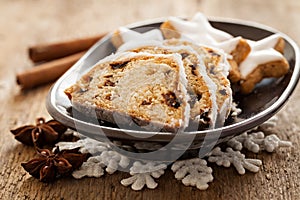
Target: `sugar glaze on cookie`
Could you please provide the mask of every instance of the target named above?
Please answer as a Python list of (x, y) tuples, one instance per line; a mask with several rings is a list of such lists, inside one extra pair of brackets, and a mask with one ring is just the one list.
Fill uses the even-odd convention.
[(146, 41), (149, 40), (153, 40), (162, 41), (163, 39), (163, 38), (162, 34), (160, 30), (156, 29), (151, 30), (144, 33), (140, 33), (129, 29), (124, 27), (120, 27), (119, 29), (123, 42), (125, 43), (129, 41), (136, 40), (142, 40)]
[(163, 41), (163, 36), (160, 30), (156, 29), (151, 30), (143, 33), (140, 33), (136, 31), (131, 30), (125, 27), (120, 27), (113, 33), (111, 41), (116, 48), (120, 47), (123, 44), (133, 40), (138, 41), (147, 41), (152, 40), (159, 41)]
[(257, 66), (273, 61), (280, 60), (284, 59), (284, 56), (279, 52), (274, 49), (275, 46), (280, 38), (280, 34), (275, 34), (261, 40), (257, 41), (248, 40), (248, 42), (251, 48), (251, 50), (249, 54), (245, 60), (241, 63), (239, 67), (242, 78), (244, 78), (252, 72)]
[(192, 19), (191, 21), (186, 21), (179, 18), (173, 17), (169, 17), (169, 21), (181, 35), (181, 38), (189, 40), (194, 41), (202, 45), (205, 45), (222, 49), (228, 54), (232, 52), (235, 48), (239, 41), (241, 37), (237, 37), (235, 38), (231, 35), (225, 32), (215, 28), (211, 26), (207, 18), (201, 13), (197, 13)]

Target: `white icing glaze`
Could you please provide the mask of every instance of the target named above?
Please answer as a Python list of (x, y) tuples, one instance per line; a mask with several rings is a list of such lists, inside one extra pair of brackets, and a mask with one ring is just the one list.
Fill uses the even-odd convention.
[(169, 49), (175, 51), (184, 50), (188, 51), (197, 56), (199, 62), (199, 66), (198, 69), (209, 90), (210, 96), (210, 98), (212, 102), (212, 106), (210, 116), (211, 120), (210, 124), (210, 128), (215, 128), (218, 112), (218, 108), (216, 96), (217, 88), (217, 86), (212, 79), (208, 76), (207, 72), (203, 59), (202, 55), (199, 55), (192, 47), (184, 45), (180, 45), (176, 46), (166, 46), (163, 48)]
[(242, 78), (246, 78), (258, 65), (264, 64), (272, 61), (281, 60), (283, 59), (283, 55), (274, 49), (274, 48), (277, 43), (280, 36), (281, 35), (275, 34), (263, 39), (256, 42), (254, 41), (248, 40), (248, 42), (251, 48), (251, 50), (249, 54), (245, 60), (241, 63), (240, 64), (239, 68), (242, 76)]
[(242, 37), (237, 37), (230, 39), (216, 44), (216, 47), (223, 50), (225, 52), (229, 54), (235, 49), (241, 38)]
[(125, 43), (118, 48), (117, 52), (123, 52), (128, 51), (130, 50), (139, 48), (148, 46), (163, 47), (162, 43), (161, 41), (153, 40), (132, 40), (130, 41)]
[(215, 128), (217, 117), (218, 109), (216, 93), (217, 91), (217, 86), (212, 79), (208, 76), (207, 72), (203, 59), (202, 55), (196, 54), (200, 63), (199, 66), (199, 71), (206, 83), (209, 89), (209, 90), (211, 97), (212, 104), (211, 113), (211, 121), (210, 128)]
[(229, 98), (226, 99), (223, 103), (223, 104), (220, 109), (219, 112), (217, 120), (217, 124), (216, 125), (217, 127), (221, 127), (223, 126), (225, 121), (229, 115), (231, 110), (232, 104), (232, 90), (231, 89), (229, 90), (226, 91), (231, 93), (229, 95)]
[(254, 50), (262, 50), (272, 48), (274, 48), (278, 41), (281, 37), (279, 34), (274, 34), (270, 36), (262, 39), (263, 40), (256, 41), (248, 40), (248, 42), (250, 45), (253, 51)]
[(173, 17), (169, 17), (169, 21), (181, 35), (181, 38), (187, 40), (195, 42), (199, 44), (223, 49), (226, 53), (230, 53), (234, 50), (240, 39), (240, 37), (233, 38), (231, 35), (223, 31), (217, 29), (211, 26), (207, 18), (201, 13), (197, 13), (191, 21), (186, 21), (179, 18)]
[(223, 58), (223, 62), (220, 63), (221, 68), (223, 69), (222, 72), (224, 77), (227, 78), (229, 74), (230, 68), (231, 70), (231, 65), (229, 63), (226, 55), (224, 54)]
[(192, 21), (197, 23), (201, 25), (202, 23), (204, 28), (205, 26), (208, 31), (216, 41), (223, 41), (231, 38), (233, 37), (229, 34), (225, 32), (220, 30), (213, 27), (212, 27), (207, 18), (205, 15), (199, 12), (195, 14), (192, 20)]
[(229, 58), (231, 58), (231, 55), (229, 55), (221, 49), (212, 47), (208, 47), (210, 48), (221, 56), (220, 59), (221, 59), (219, 63), (218, 64), (217, 69), (214, 70), (218, 70), (216, 71), (221, 72), (224, 77), (225, 77), (226, 79), (229, 74), (230, 69), (231, 67), (228, 61)]
[(133, 52), (123, 52), (121, 53), (113, 53), (110, 55), (105, 57), (97, 62), (95, 65), (101, 64), (106, 62), (115, 60), (120, 59), (126, 57), (132, 58), (133, 57), (137, 54)]
[[(227, 94), (228, 94), (228, 98), (220, 105), (217, 104), (217, 108), (218, 112), (216, 117), (216, 121), (215, 128), (217, 128), (223, 126), (224, 123), (226, 118), (228, 117), (232, 102), (232, 91), (230, 85), (230, 84), (228, 81), (229, 85), (224, 86)], [(215, 76), (219, 77), (222, 76), (226, 79), (229, 73), (230, 65), (228, 62), (226, 55), (221, 49), (221, 51), (219, 50), (214, 49), (217, 53), (221, 55), (221, 59), (217, 66), (214, 66), (218, 68), (214, 71), (218, 74)], [(214, 91), (216, 95), (218, 88), (216, 85), (216, 87)], [(209, 74), (209, 76), (213, 77), (216, 75), (212, 74)], [(217, 95), (216, 98), (218, 98)]]
[(199, 66), (198, 69), (209, 90), (210, 96), (210, 98), (212, 102), (212, 106), (210, 116), (211, 120), (210, 124), (210, 128), (215, 128), (218, 112), (217, 98), (216, 95), (217, 90), (217, 86), (207, 73), (207, 70), (203, 61), (203, 59), (202, 55), (199, 55), (192, 47), (183, 45), (179, 45), (177, 46), (167, 46), (166, 48), (172, 49), (175, 51), (181, 50), (183, 49), (189, 51), (197, 56), (199, 62)]
[(161, 31), (157, 29), (155, 29), (148, 31), (144, 33), (140, 33), (129, 29), (124, 27), (121, 27), (117, 30), (119, 30), (121, 37), (124, 43), (135, 40), (136, 41), (143, 41), (152, 40), (163, 41), (163, 37)]
[(188, 102), (190, 99), (186, 88), (187, 88), (188, 81), (187, 80), (187, 76), (185, 72), (184, 66), (181, 57), (182, 59), (181, 55), (176, 53), (177, 54), (172, 54), (175, 59), (177, 62), (179, 66), (179, 79), (181, 84), (178, 85), (180, 88), (177, 89), (181, 90), (184, 95), (183, 102), (181, 102), (185, 105), (186, 105), (184, 110), (182, 114), (183, 114), (184, 118), (183, 125), (183, 130), (187, 127), (189, 123), (190, 113), (190, 105)]

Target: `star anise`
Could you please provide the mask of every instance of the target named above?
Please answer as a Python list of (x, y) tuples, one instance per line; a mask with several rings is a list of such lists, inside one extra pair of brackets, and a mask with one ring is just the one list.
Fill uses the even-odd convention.
[(21, 164), (23, 168), (33, 176), (43, 182), (50, 182), (55, 180), (56, 178), (70, 175), (74, 170), (80, 168), (81, 164), (86, 161), (89, 155), (80, 153), (78, 148), (73, 149), (69, 150), (64, 150), (60, 151), (57, 147), (53, 153), (47, 149), (42, 149), (36, 148), (39, 156), (25, 163)]
[(55, 120), (50, 120), (46, 122), (44, 118), (37, 118), (36, 121), (36, 125), (26, 125), (10, 131), (15, 135), (15, 139), (16, 139), (24, 144), (32, 146), (36, 146), (41, 147), (45, 145), (51, 145), (56, 143), (64, 132), (68, 129), (66, 127), (57, 121)]

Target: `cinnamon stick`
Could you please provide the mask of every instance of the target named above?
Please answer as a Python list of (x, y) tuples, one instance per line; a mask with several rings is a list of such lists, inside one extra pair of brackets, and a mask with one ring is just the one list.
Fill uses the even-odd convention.
[(37, 67), (34, 67), (27, 70), (18, 74), (17, 75), (16, 80), (17, 78), (17, 84), (22, 85), (20, 86), (24, 89), (28, 89), (44, 84), (55, 81), (58, 78), (74, 64), (83, 56), (85, 52), (81, 52), (62, 58), (42, 64)]
[(67, 56), (78, 52), (87, 50), (89, 48), (105, 35), (106, 34), (102, 34), (92, 37), (65, 41), (54, 43), (37, 45), (29, 47), (28, 51), (29, 55), (29, 57), (33, 62), (48, 61)]

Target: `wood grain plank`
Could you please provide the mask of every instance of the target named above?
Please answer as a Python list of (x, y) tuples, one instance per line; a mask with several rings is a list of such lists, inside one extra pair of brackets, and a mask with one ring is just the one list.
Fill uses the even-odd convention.
[(30, 0), (26, 1), (16, 0), (14, 1), (0, 1), (0, 9), (2, 17), (0, 19), (0, 93), (0, 134), (0, 199), (143, 199), (275, 199), (300, 199), (300, 148), (300, 106), (298, 106), (300, 98), (299, 85), (286, 106), (278, 114), (280, 121), (275, 131), (279, 137), (293, 142), (294, 148), (280, 150), (274, 154), (265, 153), (258, 155), (248, 155), (262, 159), (263, 165), (260, 172), (256, 174), (248, 173), (243, 176), (238, 175), (233, 167), (226, 169), (213, 165), (215, 180), (206, 191), (200, 191), (195, 188), (183, 186), (180, 181), (176, 180), (173, 173), (169, 170), (158, 180), (159, 186), (156, 190), (147, 189), (137, 192), (121, 185), (120, 180), (130, 175), (120, 172), (100, 178), (86, 178), (79, 180), (68, 178), (49, 184), (42, 183), (28, 175), (20, 166), (21, 162), (26, 161), (34, 156), (33, 148), (24, 146), (14, 140), (9, 130), (20, 125), (34, 123), (36, 117), (42, 116), (50, 118), (45, 107), (45, 99), (51, 84), (25, 92), (19, 90), (15, 83), (15, 76), (16, 72), (33, 67), (26, 55), (27, 47), (34, 44), (70, 39), (92, 35), (113, 30), (119, 26), (143, 20), (168, 16), (192, 16), (196, 11), (201, 11), (210, 16), (216, 16), (236, 18), (259, 22), (273, 27), (291, 36), (296, 42), (300, 42), (300, 27), (298, 23), (300, 16), (300, 0), (268, 0), (264, 1), (258, 0), (191, 0), (187, 1), (181, 0), (154, 0), (150, 1), (138, 0), (90, 0), (58, 1), (54, 4), (51, 0), (39, 1)]

